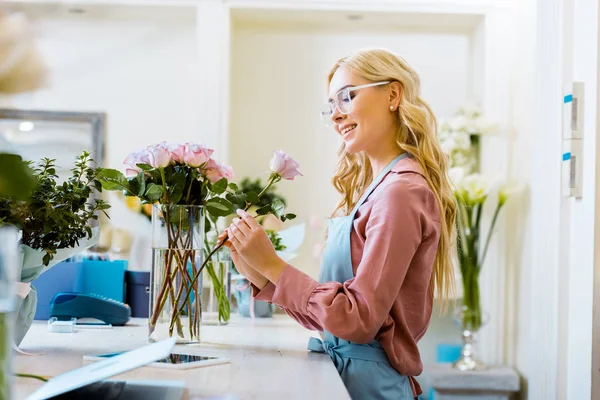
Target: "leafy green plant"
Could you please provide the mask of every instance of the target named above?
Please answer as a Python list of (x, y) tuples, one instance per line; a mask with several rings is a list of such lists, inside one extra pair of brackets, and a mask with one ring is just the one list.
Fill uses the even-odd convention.
[[(251, 193), (249, 192), (259, 193), (265, 186), (262, 182), (260, 178), (252, 179), (246, 176), (239, 184), (239, 190), (243, 193)], [(288, 206), (286, 200), (280, 195), (276, 193), (274, 187), (269, 187), (262, 196), (258, 203), (256, 204), (258, 207), (262, 207), (271, 204), (276, 201), (280, 201), (284, 206)]]
[(98, 179), (98, 170), (91, 166), (93, 162), (89, 152), (83, 152), (76, 160), (75, 167), (71, 169), (72, 175), (64, 183), (59, 183), (54, 159), (44, 158), (35, 164), (28, 162), (29, 172), (33, 179), (33, 188), (28, 198), (23, 200), (7, 197), (0, 198), (0, 225), (8, 224), (16, 226), (22, 231), (21, 243), (35, 249), (43, 250), (45, 254), (43, 258), (44, 265), (48, 265), (58, 249), (78, 246), (80, 239), (93, 237), (90, 222), (98, 219), (98, 212), (104, 212), (111, 207), (101, 199), (92, 197), (94, 190), (101, 191), (102, 187)]

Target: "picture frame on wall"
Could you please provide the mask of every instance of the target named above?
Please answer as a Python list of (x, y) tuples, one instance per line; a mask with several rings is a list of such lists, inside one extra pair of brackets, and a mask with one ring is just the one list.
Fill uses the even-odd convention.
[(45, 157), (56, 160), (56, 169), (59, 179), (70, 175), (76, 158), (84, 151), (89, 151), (94, 159), (96, 168), (104, 165), (105, 147), (106, 114), (101, 112), (50, 111), (38, 110), (0, 109), (0, 152), (19, 154), (25, 160), (30, 160), (36, 162)]

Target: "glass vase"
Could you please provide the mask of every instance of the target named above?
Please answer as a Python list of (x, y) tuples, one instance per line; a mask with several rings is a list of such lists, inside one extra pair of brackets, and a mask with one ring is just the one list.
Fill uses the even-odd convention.
[(0, 230), (0, 400), (12, 399), (12, 365), (11, 361), (12, 353), (13, 334), (15, 326), (15, 294), (14, 282), (16, 281), (17, 269), (17, 245), (18, 241), (16, 228), (8, 227), (2, 227)]
[(168, 205), (158, 204), (153, 206), (152, 219), (152, 263), (150, 293), (149, 340), (153, 342), (175, 337), (177, 343), (200, 343), (200, 331), (202, 315), (201, 298), (201, 282), (199, 278), (192, 287), (191, 283), (203, 261), (204, 235), (204, 209), (200, 206)]
[(478, 335), (481, 328), (486, 323), (488, 318), (487, 313), (482, 313), (478, 303), (476, 308), (471, 308), (463, 303), (463, 306), (457, 309), (455, 313), (455, 320), (461, 328), (462, 334), (462, 346), (459, 359), (453, 363), (453, 368), (458, 370), (465, 371), (483, 370), (488, 367), (478, 358), (477, 351), (477, 347)]
[(229, 323), (230, 318), (231, 274), (231, 260), (221, 258), (219, 253), (213, 257), (215, 261), (209, 261), (203, 273), (203, 295), (202, 299), (203, 309), (202, 319), (203, 323), (213, 325), (225, 325)]

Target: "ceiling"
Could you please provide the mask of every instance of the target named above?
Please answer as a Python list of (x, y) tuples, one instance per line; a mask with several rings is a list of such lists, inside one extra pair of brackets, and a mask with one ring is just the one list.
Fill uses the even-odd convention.
[(262, 9), (233, 9), (232, 14), (232, 20), (235, 27), (250, 28), (268, 28), (332, 30), (349, 30), (353, 31), (372, 30), (448, 31), (470, 33), (482, 20), (483, 16), (459, 14), (435, 14), (388, 12), (354, 12), (323, 10), (284, 10)]
[[(245, 8), (237, 6), (231, 10), (233, 27), (246, 28), (301, 30), (344, 30), (357, 32), (366, 30), (373, 31), (404, 31), (455, 32), (470, 33), (481, 22), (483, 17), (477, 15), (386, 12), (357, 11), (353, 12), (328, 10)], [(41, 1), (30, 0), (22, 2), (8, 1), (3, 4), (11, 10), (25, 12), (30, 18), (93, 19), (160, 21), (195, 21), (196, 17), (194, 2), (172, 0), (168, 3), (157, 1), (139, 5), (129, 2), (108, 1), (104, 2), (64, 1)]]

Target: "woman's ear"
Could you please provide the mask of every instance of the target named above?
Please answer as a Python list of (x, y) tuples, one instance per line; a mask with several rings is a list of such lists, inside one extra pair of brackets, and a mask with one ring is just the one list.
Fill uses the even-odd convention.
[(397, 109), (399, 106), (402, 100), (403, 90), (403, 88), (400, 82), (395, 81), (389, 84), (389, 97), (390, 107), (393, 107), (393, 109)]

